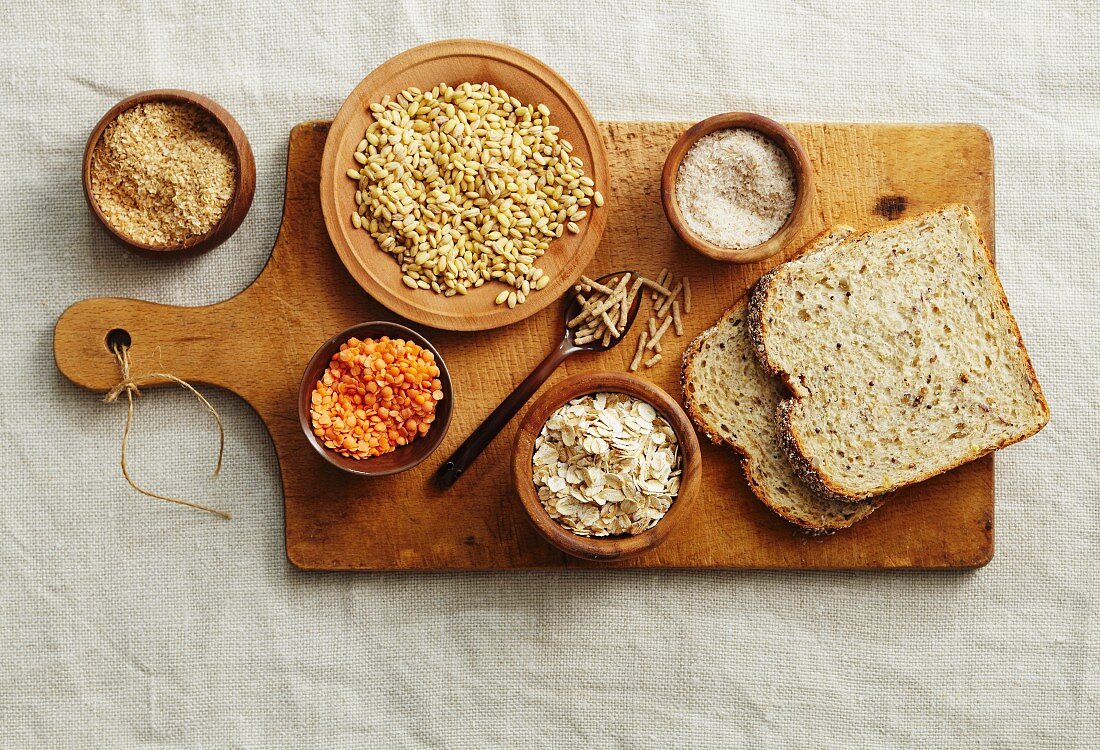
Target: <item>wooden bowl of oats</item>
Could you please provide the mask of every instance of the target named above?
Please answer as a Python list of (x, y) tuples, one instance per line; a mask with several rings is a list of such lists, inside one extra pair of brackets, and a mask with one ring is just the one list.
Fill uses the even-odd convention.
[(518, 429), (513, 455), (513, 476), (519, 498), (534, 527), (549, 542), (564, 553), (588, 560), (612, 561), (646, 553), (659, 546), (690, 511), (698, 492), (701, 473), (701, 453), (692, 423), (677, 402), (659, 387), (635, 375), (608, 372), (576, 375), (556, 384), (531, 406)]
[(105, 113), (89, 137), (82, 163), (84, 195), (96, 219), (119, 244), (140, 254), (153, 257), (184, 257), (209, 251), (229, 238), (241, 226), (253, 199), (257, 172), (251, 147), (241, 127), (228, 111), (206, 96), (175, 89), (143, 91), (121, 101)]
[(531, 317), (566, 292), (591, 260), (607, 223), (603, 195), (609, 183), (608, 161), (600, 129), (578, 93), (543, 62), (514, 48), (492, 42), (460, 39), (441, 41), (413, 48), (382, 64), (358, 84), (341, 107), (330, 127), (321, 163), (320, 196), (327, 231), (340, 258), (360, 287), (390, 310), (418, 323), (445, 330), (488, 330)]

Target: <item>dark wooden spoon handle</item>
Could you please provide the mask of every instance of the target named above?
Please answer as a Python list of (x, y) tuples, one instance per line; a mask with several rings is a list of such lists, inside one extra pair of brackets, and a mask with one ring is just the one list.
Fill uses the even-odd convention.
[(580, 350), (564, 339), (562, 344), (548, 355), (482, 423), (441, 467), (436, 476), (437, 485), (444, 490), (451, 487), (566, 358)]

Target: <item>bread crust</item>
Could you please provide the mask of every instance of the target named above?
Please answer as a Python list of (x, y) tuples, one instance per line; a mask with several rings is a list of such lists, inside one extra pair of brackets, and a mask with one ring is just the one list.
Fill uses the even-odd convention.
[[(971, 452), (955, 463), (945, 467), (926, 471), (900, 484), (878, 487), (862, 492), (852, 492), (832, 481), (812, 464), (794, 424), (793, 411), (802, 399), (792, 387), (792, 397), (782, 401), (777, 409), (776, 426), (778, 440), (799, 477), (813, 489), (846, 502), (856, 502), (879, 496), (939, 475), (1034, 435), (1049, 422), (1050, 411), (1011, 309), (998, 275), (994, 271), (991, 275), (1002, 311), (1007, 314), (1016, 343), (1021, 353), (1027, 377), (1042, 413), (1042, 418), (1036, 426), (1022, 434), (1005, 439), (990, 447)], [(777, 268), (764, 278), (771, 277), (766, 284), (759, 285), (753, 295), (750, 312), (749, 333), (762, 365), (767, 370), (776, 372), (789, 386), (794, 375), (779, 370), (768, 356), (766, 342), (766, 327), (763, 315)], [(995, 271), (994, 260), (975, 216), (968, 206), (960, 204), (948, 204), (921, 216), (942, 214), (949, 211), (958, 211), (971, 223), (987, 263)], [(887, 227), (913, 220), (918, 216), (887, 223), (852, 236), (845, 242), (852, 242)]]
[[(777, 274), (782, 264), (763, 275), (752, 289), (748, 307), (747, 321), (749, 336), (761, 366), (773, 377), (780, 377), (789, 389), (793, 391), (788, 374), (780, 369), (769, 356), (765, 344), (765, 334), (766, 326), (763, 316), (763, 310), (766, 305)], [(801, 253), (790, 260), (802, 257)]]

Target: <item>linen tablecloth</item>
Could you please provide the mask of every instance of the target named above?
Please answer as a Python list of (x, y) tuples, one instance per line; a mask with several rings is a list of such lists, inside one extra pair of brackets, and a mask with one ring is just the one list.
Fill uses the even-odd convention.
[[(1100, 747), (1100, 509), (1097, 305), (1100, 298), (1100, 10), (1090, 2), (813, 2), (499, 2), (157, 3), (76, 1), (67, 3), (7, 3), (0, 29), (2, 271), (0, 456), (0, 748), (181, 747), (595, 747)], [(978, 122), (991, 130), (996, 148), (997, 251), (1001, 276), (1053, 410), (1052, 423), (1038, 436), (1004, 452), (997, 460), (997, 556), (987, 568), (971, 573), (627, 572), (399, 575), (301, 573), (285, 562), (277, 461), (263, 426), (242, 401), (207, 390), (226, 422), (229, 438), (224, 475), (209, 482), (215, 436), (208, 417), (183, 391), (159, 390), (140, 400), (130, 455), (136, 477), (151, 487), (224, 506), (235, 514), (232, 523), (137, 496), (118, 475), (118, 444), (125, 411), (63, 380), (52, 363), (52, 324), (68, 304), (88, 296), (119, 295), (190, 306), (222, 300), (246, 286), (262, 268), (279, 226), (288, 132), (300, 120), (331, 117), (353, 84), (389, 56), (422, 42), (463, 35), (511, 43), (546, 61), (576, 87), (599, 119), (693, 119), (733, 109), (758, 111), (781, 120)], [(250, 136), (259, 172), (255, 204), (237, 236), (207, 256), (180, 263), (157, 262), (124, 253), (95, 225), (80, 193), (80, 161), (87, 132), (108, 107), (131, 92), (173, 86), (205, 93), (229, 108)]]

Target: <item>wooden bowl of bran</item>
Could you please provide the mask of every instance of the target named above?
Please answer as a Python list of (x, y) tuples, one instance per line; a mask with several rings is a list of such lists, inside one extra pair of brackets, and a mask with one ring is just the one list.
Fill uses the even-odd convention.
[[(122, 100), (105, 113), (92, 131), (87, 143), (82, 166), (83, 186), (85, 197), (95, 217), (113, 239), (129, 250), (151, 257), (188, 257), (209, 251), (229, 238), (242, 223), (252, 203), (255, 188), (256, 172), (254, 157), (248, 140), (239, 124), (229, 112), (212, 100), (196, 93), (175, 89), (159, 89), (139, 93)], [(231, 151), (235, 177), (232, 194), (217, 220), (205, 231), (190, 234), (180, 240), (163, 243), (146, 242), (129, 235), (124, 228), (113, 222), (98, 202), (94, 183), (93, 166), (96, 149), (108, 128), (123, 114), (138, 106), (151, 103), (177, 104), (195, 109), (204, 114), (223, 130)]]

